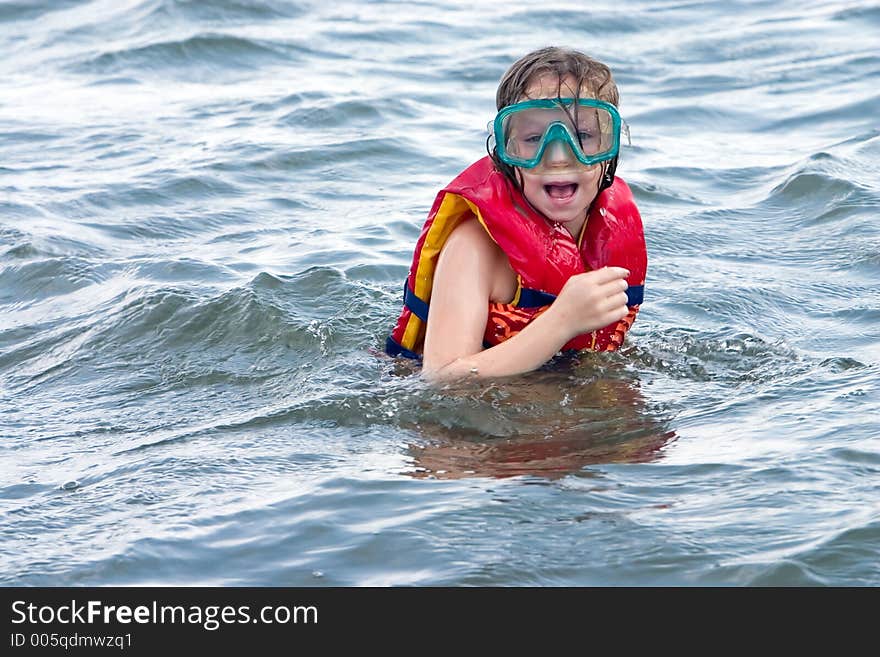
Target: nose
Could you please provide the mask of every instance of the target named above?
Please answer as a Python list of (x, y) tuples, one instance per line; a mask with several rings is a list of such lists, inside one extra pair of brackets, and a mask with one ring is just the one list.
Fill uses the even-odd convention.
[(561, 139), (553, 139), (547, 145), (542, 159), (548, 165), (558, 165), (562, 164), (567, 165), (576, 159), (568, 143)]

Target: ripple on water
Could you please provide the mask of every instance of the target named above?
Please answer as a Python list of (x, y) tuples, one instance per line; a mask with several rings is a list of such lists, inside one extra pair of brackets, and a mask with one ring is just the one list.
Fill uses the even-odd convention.
[(237, 0), (211, 0), (207, 2), (192, 2), (188, 0), (167, 0), (159, 4), (149, 3), (154, 6), (152, 17), (163, 13), (177, 24), (181, 17), (196, 24), (213, 23), (224, 25), (269, 20), (295, 18), (301, 16), (307, 11), (306, 7), (293, 3), (274, 0), (263, 0), (256, 2)]
[(181, 40), (165, 41), (103, 53), (68, 65), (70, 71), (81, 75), (100, 76), (146, 73), (158, 70), (175, 74), (181, 78), (198, 80), (211, 71), (221, 72), (226, 76), (237, 70), (241, 71), (254, 70), (266, 66), (288, 64), (305, 50), (287, 43), (265, 41), (217, 33), (203, 33)]
[(757, 335), (724, 331), (712, 334), (696, 330), (679, 328), (644, 336), (636, 343), (628, 354), (634, 366), (663, 372), (672, 376), (697, 381), (727, 381), (731, 383), (754, 382), (771, 382), (784, 373), (789, 376), (810, 367), (798, 353), (783, 342), (770, 342)]
[[(68, 256), (64, 257), (35, 260), (34, 259), (0, 268), (0, 303), (19, 305), (54, 297), (63, 296), (75, 291), (107, 280), (113, 268), (87, 259)], [(38, 253), (31, 246), (28, 255), (32, 257)]]
[(839, 207), (843, 203), (858, 203), (860, 198), (865, 198), (864, 190), (858, 185), (849, 180), (835, 177), (826, 173), (807, 171), (797, 171), (789, 176), (785, 181), (775, 187), (764, 202), (765, 206), (773, 206), (790, 211), (794, 208), (804, 208), (811, 215)]
[(66, 9), (81, 4), (81, 0), (38, 0), (34, 1), (18, 1), (4, 2), (0, 7), (0, 21), (7, 22), (11, 22), (35, 19), (54, 11)]
[(880, 7), (874, 6), (865, 6), (861, 7), (853, 7), (836, 11), (831, 18), (834, 20), (847, 21), (851, 20), (864, 21), (871, 24), (880, 25)]
[(318, 105), (299, 107), (285, 113), (276, 120), (278, 125), (294, 127), (308, 125), (312, 128), (319, 128), (326, 129), (344, 127), (348, 129), (360, 129), (377, 125), (385, 121), (387, 111), (396, 112), (397, 108), (387, 108), (381, 103), (366, 99), (329, 102), (323, 102)]
[(199, 176), (183, 175), (185, 176), (172, 176), (148, 186), (141, 186), (129, 184), (109, 185), (99, 192), (90, 192), (84, 195), (81, 200), (97, 209), (105, 210), (132, 207), (155, 206), (180, 206), (182, 199), (197, 200), (218, 197), (228, 198), (242, 195), (241, 189), (216, 177), (203, 175)]
[(873, 118), (880, 107), (880, 94), (866, 98), (842, 103), (835, 107), (813, 111), (800, 112), (796, 115), (769, 122), (764, 125), (763, 131), (772, 132), (784, 132), (791, 131), (797, 128), (821, 125), (826, 131), (836, 124), (845, 125), (848, 131), (856, 129), (875, 129), (876, 123)]
[(751, 586), (827, 586), (833, 583), (833, 573), (847, 572), (850, 586), (877, 586), (880, 582), (880, 570), (877, 566), (880, 560), (880, 521), (874, 520), (863, 525), (842, 530), (829, 537), (814, 544), (781, 561), (769, 564), (756, 573), (747, 584)]

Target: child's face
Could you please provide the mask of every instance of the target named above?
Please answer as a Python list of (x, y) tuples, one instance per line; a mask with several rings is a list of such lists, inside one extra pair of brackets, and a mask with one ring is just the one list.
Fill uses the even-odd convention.
[[(586, 166), (579, 162), (567, 144), (557, 140), (549, 143), (539, 166), (533, 169), (517, 168), (522, 176), (524, 194), (530, 203), (549, 219), (579, 230), (579, 224), (585, 219), (587, 210), (598, 192), (602, 169), (600, 165)], [(554, 98), (558, 95), (563, 98), (578, 97), (575, 80), (569, 77), (564, 78), (560, 89), (558, 77), (553, 74), (546, 74), (533, 80), (520, 100)], [(583, 98), (593, 96), (583, 87), (579, 96)]]

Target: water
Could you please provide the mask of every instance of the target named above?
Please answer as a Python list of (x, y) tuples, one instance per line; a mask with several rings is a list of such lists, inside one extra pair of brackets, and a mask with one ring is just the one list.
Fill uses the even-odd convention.
[[(880, 165), (880, 7), (870, 2), (700, 2), (486, 3), (301, 2), (224, 0), (36, 0), (0, 4), (0, 580), (4, 585), (879, 585), (880, 581)], [(631, 184), (645, 221), (650, 263), (645, 303), (623, 353), (569, 358), (525, 377), (431, 389), (407, 366), (379, 355), (399, 308), (401, 287), (420, 226), (437, 190), (482, 153), (497, 81), (510, 63), (532, 48), (553, 43), (580, 47), (611, 65), (634, 143), (623, 154), (619, 174)]]

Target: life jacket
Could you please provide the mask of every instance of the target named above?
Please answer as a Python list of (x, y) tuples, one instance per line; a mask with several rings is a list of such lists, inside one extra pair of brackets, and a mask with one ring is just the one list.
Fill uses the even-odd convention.
[(404, 286), (404, 306), (396, 325), (386, 343), (386, 353), (421, 359), (434, 274), (441, 249), (454, 229), (464, 221), (476, 218), (506, 255), (517, 277), (517, 290), (510, 304), (490, 303), (484, 346), (492, 346), (514, 335), (551, 304), (571, 276), (606, 266), (625, 267), (630, 273), (627, 292), (630, 314), (621, 321), (590, 333), (577, 336), (563, 346), (562, 350), (614, 351), (620, 346), (643, 300), (647, 258), (642, 221), (629, 188), (619, 176), (594, 201), (579, 240), (575, 241), (564, 227), (549, 222), (528, 203), (520, 191), (485, 157), (466, 169), (438, 194), (418, 239), (411, 267)]

